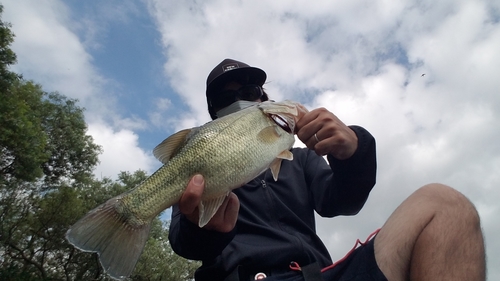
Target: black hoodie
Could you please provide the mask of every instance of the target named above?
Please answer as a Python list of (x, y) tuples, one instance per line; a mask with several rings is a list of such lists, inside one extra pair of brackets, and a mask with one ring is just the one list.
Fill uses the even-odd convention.
[(355, 215), (360, 211), (367, 199), (370, 191), (375, 184), (376, 172), (376, 158), (375, 141), (369, 132), (359, 126), (351, 126), (358, 138), (358, 149), (352, 157), (346, 160), (338, 160), (328, 155), (330, 165), (313, 151), (306, 148), (292, 148), (293, 161), (283, 160), (277, 182), (268, 170), (247, 184), (233, 191), (238, 196), (240, 203), (239, 217), (235, 228), (230, 233), (221, 233), (200, 228), (186, 219), (179, 211), (178, 206), (173, 207), (172, 218), (170, 226), (169, 240), (174, 251), (185, 258), (202, 261), (203, 265), (196, 271), (195, 280), (222, 280), (238, 266), (242, 266), (246, 269), (259, 271), (270, 270), (286, 270), (292, 260), (303, 265), (316, 261), (323, 267), (331, 264), (331, 258), (325, 246), (315, 232), (315, 212), (324, 217), (333, 217), (339, 215)]

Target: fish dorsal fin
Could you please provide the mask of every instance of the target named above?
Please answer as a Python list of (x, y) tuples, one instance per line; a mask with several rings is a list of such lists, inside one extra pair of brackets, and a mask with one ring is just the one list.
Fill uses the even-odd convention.
[(279, 172), (281, 167), (281, 164), (283, 159), (290, 160), (290, 161), (293, 160), (293, 154), (289, 150), (285, 150), (278, 154), (276, 158), (270, 165), (271, 172), (275, 181), (277, 181)]
[(261, 130), (257, 135), (257, 139), (265, 143), (272, 143), (278, 140), (280, 137), (274, 126), (268, 126)]
[(226, 193), (226, 194), (211, 200), (205, 200), (201, 201), (198, 207), (199, 209), (199, 226), (200, 228), (205, 226), (215, 214), (219, 208), (222, 204), (229, 193), (230, 192)]
[(176, 155), (179, 149), (185, 142), (187, 136), (191, 131), (193, 129), (184, 129), (170, 136), (163, 141), (157, 146), (153, 149), (153, 155), (160, 161), (165, 165), (172, 157)]

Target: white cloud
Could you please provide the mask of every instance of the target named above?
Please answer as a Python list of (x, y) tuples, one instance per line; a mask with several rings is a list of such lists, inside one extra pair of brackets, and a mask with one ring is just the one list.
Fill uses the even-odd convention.
[(138, 136), (132, 130), (123, 129), (116, 131), (112, 128), (102, 123), (91, 123), (88, 130), (89, 134), (93, 136), (95, 143), (102, 146), (103, 152), (101, 156), (99, 157), (100, 163), (96, 168), (95, 173), (98, 176), (115, 178), (120, 171), (128, 171), (132, 172), (140, 169), (150, 172), (157, 164), (150, 152), (147, 153), (138, 146)]
[(84, 44), (74, 31), (79, 24), (71, 21), (70, 12), (64, 2), (55, 0), (42, 2), (36, 1), (15, 1), (7, 0), (1, 2), (4, 6), (4, 21), (12, 23), (12, 30), (16, 36), (12, 47), (18, 58), (18, 63), (13, 66), (13, 70), (23, 74), (24, 79), (30, 79), (42, 85), (45, 91), (57, 91), (68, 97), (79, 99), (79, 106), (86, 107), (85, 118), (89, 124), (89, 132), (97, 143), (103, 146), (104, 152), (100, 157), (101, 162), (96, 171), (97, 176), (104, 175), (110, 177), (116, 177), (119, 171), (131, 171), (142, 169), (151, 172), (153, 158), (139, 147), (136, 136), (130, 129), (142, 129), (148, 126), (144, 121), (136, 117), (122, 117), (118, 112), (116, 105), (118, 101), (113, 93), (113, 88), (117, 82), (110, 81), (100, 75), (93, 63), (93, 59), (86, 49)]
[[(166, 124), (165, 117), (166, 113), (171, 109), (172, 103), (170, 99), (164, 98), (157, 98), (155, 104), (156, 108), (149, 113), (149, 117), (153, 125), (157, 127), (166, 127), (165, 122)], [(169, 123), (167, 126), (170, 125)]]
[(82, 46), (78, 38), (69, 28), (69, 12), (66, 6), (60, 1), (49, 1), (44, 5), (35, 5), (34, 1), (4, 1), (5, 9), (5, 20), (13, 24), (12, 29), (16, 36), (12, 46), (19, 59), (17, 64), (13, 66), (13, 70), (23, 74), (25, 78), (33, 79), (37, 82), (43, 82), (44, 87), (50, 91), (58, 91), (70, 97), (84, 101), (95, 93), (103, 82), (102, 78), (97, 75), (91, 63), (92, 59)]
[[(497, 77), (500, 72), (500, 4), (496, 1), (477, 0), (411, 1), (381, 1), (357, 0), (353, 1), (247, 0), (168, 1), (148, 0), (148, 7), (157, 24), (166, 57), (165, 76), (191, 110), (182, 114), (176, 110), (172, 99), (159, 98), (149, 117), (152, 124), (159, 127), (165, 119), (164, 128), (182, 129), (199, 125), (209, 120), (205, 98), (205, 79), (213, 67), (225, 58), (230, 57), (264, 69), (268, 75), (267, 91), (274, 100), (293, 99), (303, 102), (310, 108), (325, 107), (339, 116), (345, 123), (363, 125), (377, 138), (379, 165), (378, 182), (364, 209), (355, 217), (318, 220), (318, 231), (335, 258), (341, 258), (352, 246), (357, 237), (362, 240), (375, 229), (381, 226), (394, 209), (419, 186), (431, 182), (443, 182), (461, 191), (477, 206), (482, 219), (487, 243), (490, 280), (500, 280), (500, 270), (493, 266), (500, 262), (499, 224), (500, 176), (500, 133), (498, 126), (500, 119), (500, 81)], [(98, 48), (106, 30), (100, 16), (86, 18), (80, 25), (69, 20), (69, 12), (62, 1), (19, 1), (5, 1), (4, 19), (13, 23), (16, 36), (15, 50), (19, 58), (18, 70), (43, 85), (84, 100), (89, 111), (89, 131), (105, 150), (99, 170), (105, 174), (153, 166), (149, 154), (138, 147), (136, 130), (148, 126), (142, 119), (125, 119), (114, 113), (113, 104), (120, 102), (104, 90), (117, 83), (99, 75), (86, 48)], [(108, 16), (117, 20), (128, 20), (127, 15), (135, 10), (128, 1), (125, 10)], [(75, 35), (74, 28), (87, 34), (83, 40)], [(104, 119), (102, 111), (112, 116)], [(112, 120), (110, 125), (99, 120)]]
[(323, 106), (335, 113), (346, 123), (363, 125), (374, 134), (378, 143), (379, 170), (378, 183), (362, 212), (356, 217), (319, 220), (318, 230), (335, 258), (340, 258), (351, 247), (357, 237), (363, 239), (373, 230), (380, 227), (394, 209), (417, 188), (429, 182), (441, 182), (451, 185), (469, 197), (477, 206), (482, 218), (488, 247), (490, 280), (500, 279), (500, 271), (491, 266), (499, 261), (499, 244), (496, 240), (499, 224), (497, 203), (500, 197), (498, 172), (500, 153), (498, 126), (499, 120), (500, 80), (496, 78), (500, 72), (500, 26), (498, 18), (498, 3), (494, 11), (492, 1), (362, 1), (230, 1), (183, 2), (150, 0), (150, 9), (158, 24), (168, 58), (165, 66), (167, 77), (178, 82), (173, 85), (195, 112), (202, 112), (195, 119), (200, 123), (207, 120), (204, 95), (206, 77), (212, 68), (224, 58), (229, 57), (263, 68), (268, 74), (267, 92), (275, 99), (294, 99), (302, 101), (310, 108)]

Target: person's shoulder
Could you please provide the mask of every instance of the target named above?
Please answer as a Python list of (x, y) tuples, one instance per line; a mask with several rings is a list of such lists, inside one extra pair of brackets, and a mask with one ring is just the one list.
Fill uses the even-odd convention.
[(320, 157), (312, 150), (306, 147), (293, 147), (291, 150), (294, 156), (294, 159), (300, 159), (307, 160), (307, 158), (314, 157), (312, 158), (319, 157)]
[(289, 150), (294, 154), (306, 154), (311, 150), (306, 147), (293, 147)]

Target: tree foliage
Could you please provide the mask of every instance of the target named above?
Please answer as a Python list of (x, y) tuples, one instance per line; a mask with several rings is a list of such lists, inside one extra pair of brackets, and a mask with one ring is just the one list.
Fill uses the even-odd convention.
[(16, 62), (16, 56), (14, 52), (10, 49), (10, 45), (14, 40), (14, 34), (11, 32), (9, 23), (6, 23), (1, 20), (1, 15), (3, 12), (3, 7), (0, 3), (0, 91), (4, 91), (6, 88), (12, 81), (20, 78), (20, 76), (15, 73), (9, 71), (8, 67)]
[[(1, 21), (2, 6), (0, 5), (0, 274), (0, 280), (108, 280), (99, 263), (96, 254), (80, 252), (66, 241), (65, 234), (68, 228), (87, 212), (110, 198), (134, 187), (148, 177), (144, 171), (119, 173), (117, 181), (108, 178), (96, 179), (91, 172), (97, 163), (100, 147), (94, 143), (92, 137), (86, 134), (87, 128), (82, 110), (75, 101), (57, 93), (45, 93), (41, 86), (9, 71), (8, 67), (15, 62), (15, 55), (9, 47), (14, 37), (7, 24)], [(158, 217), (154, 221), (149, 241), (130, 280), (191, 280), (198, 263), (185, 260), (173, 253), (169, 245), (166, 225)]]
[(62, 178), (76, 178), (89, 175), (97, 162), (100, 149), (86, 133), (87, 127), (83, 117), (83, 110), (76, 105), (76, 100), (69, 99), (57, 93), (47, 93), (42, 90), (41, 86), (29, 81), (20, 80), (12, 83), (7, 92), (0, 92), (0, 98), (3, 102), (0, 106), (0, 124), (2, 132), (0, 136), (0, 170), (2, 177), (0, 181), (7, 182), (16, 179), (30, 181), (44, 176), (45, 188), (50, 188), (50, 184), (56, 184)]
[[(24, 80), (17, 75), (9, 71), (8, 67), (15, 62), (15, 55), (10, 48), (14, 36), (10, 30), (10, 25), (2, 21), (0, 17), (0, 69), (1, 81), (0, 86), (0, 131), (0, 184), (16, 180), (32, 181), (43, 176), (46, 188), (64, 178), (75, 178), (88, 176), (97, 162), (100, 150), (98, 146), (93, 143), (91, 136), (86, 135), (87, 126), (83, 117), (83, 109), (76, 105), (77, 101), (56, 93), (47, 93), (43, 91), (41, 86), (33, 82)], [(0, 4), (0, 16), (3, 8)]]
[(44, 94), (39, 87), (30, 82), (18, 81), (13, 81), (7, 91), (0, 92), (0, 98), (2, 102), (0, 105), (0, 126), (1, 130), (0, 139), (0, 171), (2, 176), (0, 182), (7, 182), (16, 179), (31, 181), (42, 176), (42, 171), (41, 164), (48, 160), (49, 155), (46, 149), (47, 137), (43, 132), (40, 115), (40, 110), (42, 106), (42, 98)]
[[(94, 179), (77, 187), (63, 184), (56, 190), (42, 194), (33, 192), (13, 192), (9, 190), (3, 190), (0, 202), (0, 219), (2, 223), (0, 227), (0, 251), (3, 257), (0, 261), (0, 280), (109, 280), (103, 272), (98, 262), (97, 255), (92, 253), (85, 253), (76, 249), (65, 240), (64, 236), (69, 226), (91, 209), (110, 198), (130, 189), (146, 178), (146, 173), (142, 171), (137, 171), (133, 174), (122, 172), (115, 182), (107, 178), (99, 180)], [(154, 220), (149, 240), (130, 280), (191, 280), (195, 269), (199, 266), (198, 262), (188, 261), (174, 254), (168, 242), (168, 232), (165, 224), (158, 218)], [(22, 190), (34, 190), (29, 186), (37, 183), (26, 183)]]

